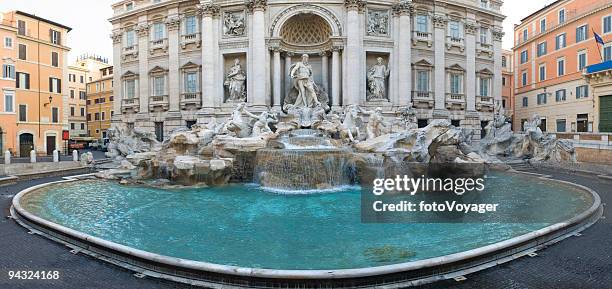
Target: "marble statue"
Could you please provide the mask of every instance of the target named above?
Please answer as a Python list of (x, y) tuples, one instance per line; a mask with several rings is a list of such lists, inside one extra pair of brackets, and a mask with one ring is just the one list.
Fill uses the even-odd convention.
[(351, 142), (354, 142), (360, 138), (359, 123), (359, 115), (358, 115), (360, 108), (356, 105), (351, 105), (346, 108), (344, 114), (344, 118), (340, 126), (339, 130), (341, 139), (347, 139)]
[(228, 36), (240, 36), (244, 35), (245, 28), (244, 15), (242, 11), (235, 12), (226, 12), (224, 15), (224, 34)]
[(418, 127), (418, 123), (416, 114), (416, 110), (411, 106), (401, 108), (397, 111), (398, 115), (397, 120), (400, 124), (401, 130), (406, 130), (406, 131), (419, 128)]
[(251, 127), (249, 121), (245, 120), (242, 114), (245, 110), (246, 103), (239, 103), (236, 107), (231, 113), (230, 120), (226, 123), (224, 129), (221, 131), (226, 134), (230, 134), (234, 136), (239, 138), (243, 138), (247, 137), (251, 135)]
[(367, 139), (372, 139), (380, 136), (384, 134), (384, 130), (387, 129), (389, 125), (385, 123), (384, 118), (382, 114), (382, 107), (378, 107), (373, 111), (368, 111), (362, 108), (359, 108), (361, 113), (369, 115), (368, 123), (366, 127), (366, 131)]
[(377, 57), (377, 63), (369, 68), (367, 73), (368, 91), (368, 101), (375, 101), (388, 100), (387, 96), (386, 87), (386, 79), (389, 75), (390, 71), (383, 61), (382, 57)]
[(379, 35), (388, 35), (388, 31), (389, 15), (386, 11), (381, 11), (371, 10), (368, 14), (368, 24), (367, 31), (368, 35), (378, 36)]
[(245, 85), (246, 79), (246, 75), (242, 68), (241, 64), (239, 59), (235, 59), (234, 64), (229, 70), (226, 75), (226, 79), (224, 85), (228, 87), (229, 92), (228, 101), (233, 102), (242, 102), (246, 101), (246, 89)]
[(313, 78), (312, 68), (308, 61), (309, 61), (309, 56), (306, 54), (304, 54), (301, 61), (296, 63), (291, 70), (290, 75), (293, 80), (293, 85), (298, 91), (297, 99), (293, 105), (300, 107), (313, 107), (321, 104), (318, 98), (317, 94), (315, 90), (315, 84)]
[(252, 130), (251, 137), (257, 137), (262, 135), (266, 133), (272, 133), (272, 130), (270, 126), (272, 124), (278, 123), (278, 121), (274, 115), (267, 111), (262, 112), (259, 116), (252, 113), (245, 109), (241, 110), (248, 116), (256, 120), (253, 126)]

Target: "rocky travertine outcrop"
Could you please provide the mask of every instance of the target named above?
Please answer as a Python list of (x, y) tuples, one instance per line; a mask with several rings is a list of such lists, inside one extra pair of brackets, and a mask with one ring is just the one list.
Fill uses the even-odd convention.
[(106, 154), (107, 157), (114, 159), (121, 159), (129, 155), (136, 153), (152, 151), (159, 149), (160, 144), (157, 140), (154, 134), (142, 130), (138, 128), (123, 130), (115, 127), (111, 127), (107, 131), (109, 142)]

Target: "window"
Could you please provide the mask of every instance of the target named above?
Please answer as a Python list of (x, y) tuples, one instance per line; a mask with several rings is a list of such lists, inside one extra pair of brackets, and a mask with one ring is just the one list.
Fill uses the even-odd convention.
[(127, 31), (126, 32), (126, 47), (133, 47), (135, 44), (135, 31), (133, 30), (129, 30)]
[(20, 104), (19, 107), (19, 121), (22, 122), (26, 122), (27, 120), (27, 106), (23, 104)]
[(576, 99), (584, 98), (588, 98), (589, 94), (589, 89), (588, 85), (584, 85), (576, 87)]
[(546, 19), (541, 19), (540, 22), (540, 32), (542, 33), (546, 31)]
[(26, 35), (26, 25), (25, 21), (22, 20), (18, 20), (18, 34), (21, 35)]
[(87, 121), (91, 121), (91, 114), (87, 114)]
[(587, 65), (587, 56), (586, 51), (583, 50), (578, 52), (578, 70), (580, 71), (584, 69)]
[(489, 1), (487, 0), (480, 0), (480, 6), (481, 8), (485, 8), (485, 9), (489, 8)]
[(556, 123), (557, 132), (566, 132), (566, 120), (564, 119), (558, 119), (557, 118)]
[(83, 108), (80, 108), (80, 115), (81, 117), (85, 116), (85, 108), (81, 107)]
[(94, 116), (95, 114), (94, 120), (97, 120), (95, 121), (100, 120), (100, 113), (95, 113)]
[(14, 65), (4, 64), (2, 67), (2, 78), (9, 79), (15, 79), (15, 67)]
[(164, 95), (165, 90), (164, 88), (164, 84), (165, 78), (162, 76), (157, 76), (159, 77), (154, 77), (153, 82), (153, 95), (156, 96), (160, 96)]
[(506, 86), (506, 77), (502, 77), (502, 86)]
[(73, 99), (74, 99), (75, 96), (74, 91), (75, 90), (70, 90), (70, 98)]
[(59, 45), (61, 44), (61, 33), (52, 29), (51, 28), (49, 32), (50, 34), (50, 39), (51, 43)]
[(481, 27), (480, 30), (480, 43), (483, 44), (488, 44), (488, 36), (489, 32), (488, 28)]
[(525, 50), (521, 52), (521, 64), (523, 64), (527, 62), (528, 62), (528, 50)]
[(558, 74), (558, 76), (563, 76), (565, 73), (565, 59), (563, 58), (561, 58), (557, 60)]
[(454, 40), (457, 41), (462, 39), (461, 31), (460, 29), (460, 25), (458, 21), (450, 21), (449, 24), (449, 35), (453, 41)]
[(587, 39), (587, 37), (588, 25), (584, 25), (577, 28), (576, 29), (576, 43), (581, 42)]
[(450, 75), (450, 93), (453, 94), (461, 94), (461, 81), (462, 75), (454, 73)]
[(545, 93), (541, 93), (537, 95), (537, 104), (539, 105), (546, 104), (547, 100), (547, 94)]
[(608, 61), (612, 60), (612, 43), (608, 43), (604, 46), (603, 53), (604, 61)]
[(17, 80), (16, 84), (16, 88), (26, 89), (30, 89), (30, 75), (27, 73), (20, 72), (16, 72), (16, 80)]
[(502, 56), (502, 67), (505, 67), (503, 68), (507, 67), (507, 58), (506, 56)]
[(577, 132), (589, 132), (588, 123), (588, 114), (577, 114)]
[(55, 107), (53, 107), (52, 110), (52, 122), (55, 123), (59, 123), (59, 108)]
[(527, 41), (528, 39), (528, 29), (524, 29), (523, 32), (523, 41)]
[(4, 94), (4, 112), (14, 113), (14, 92), (12, 91), (5, 91)]
[(101, 115), (101, 120), (105, 120), (105, 112), (102, 112)]
[(547, 42), (541, 42), (543, 43), (539, 43), (537, 47), (537, 56), (540, 57), (546, 55), (547, 51)]
[(164, 24), (162, 23), (154, 23), (153, 26), (153, 40), (155, 41), (162, 40), (164, 37)]
[(480, 96), (485, 96), (485, 97), (489, 96), (489, 91), (490, 79), (488, 78), (480, 78)]
[(84, 77), (82, 74), (80, 77), (80, 83), (84, 83)]
[(72, 131), (73, 130), (75, 129), (75, 123), (70, 123), (70, 127)]
[(80, 124), (80, 129), (83, 130), (85, 130), (85, 124), (83, 123)]
[(603, 34), (606, 34), (612, 32), (612, 15), (610, 15), (603, 18)]
[(61, 93), (61, 80), (56, 78), (50, 77), (49, 80), (49, 92), (57, 93)]
[(186, 127), (189, 129), (193, 128), (191, 127), (196, 124), (196, 121), (192, 120), (187, 120), (186, 123)]
[(13, 45), (13, 39), (10, 37), (5, 37), (4, 42), (4, 46), (5, 48), (9, 48), (12, 49)]
[(59, 65), (58, 53), (56, 52), (52, 52), (51, 55), (51, 65), (55, 67), (58, 67)]
[(185, 74), (185, 92), (188, 93), (196, 93), (197, 91), (197, 73), (193, 72), (190, 72)]
[(135, 97), (135, 80), (131, 79), (133, 80), (126, 80), (126, 98), (130, 99)]
[(564, 33), (557, 36), (556, 37), (556, 50), (558, 50), (566, 47), (566, 34)]
[(164, 138), (164, 131), (163, 122), (155, 122), (154, 124), (155, 130), (155, 134), (158, 141), (162, 142)]
[(420, 92), (429, 92), (429, 71), (423, 70), (419, 70), (421, 71), (417, 71), (417, 91)]
[(564, 89), (560, 89), (555, 92), (555, 98), (556, 102), (566, 101), (566, 90)]
[(541, 64), (539, 67), (539, 80), (542, 81), (546, 80), (546, 68), (545, 64)]
[(19, 54), (18, 58), (21, 60), (27, 60), (27, 49), (26, 45), (22, 44), (19, 44)]
[(541, 132), (546, 132), (547, 130), (547, 122), (546, 118), (541, 118), (541, 122), (539, 128), (543, 131)]
[(129, 2), (131, 3), (127, 3), (125, 7), (126, 9), (126, 11), (129, 11), (133, 10), (134, 6), (133, 3)]
[(84, 100), (86, 99), (86, 92), (84, 91), (79, 91), (79, 99)]
[(428, 33), (429, 29), (428, 28), (428, 19), (427, 15), (420, 14), (416, 16), (416, 28), (417, 32), (424, 33)]
[(523, 97), (522, 100), (522, 107), (528, 107), (528, 97)]
[(191, 35), (196, 33), (197, 31), (197, 24), (196, 17), (194, 16), (187, 16), (185, 19), (185, 35)]
[(75, 107), (70, 107), (70, 116), (75, 116)]
[(558, 12), (558, 20), (559, 24), (561, 24), (565, 23), (565, 11), (566, 10), (562, 9)]
[(522, 86), (526, 86), (528, 82), (528, 78), (527, 73), (525, 70), (522, 74)]

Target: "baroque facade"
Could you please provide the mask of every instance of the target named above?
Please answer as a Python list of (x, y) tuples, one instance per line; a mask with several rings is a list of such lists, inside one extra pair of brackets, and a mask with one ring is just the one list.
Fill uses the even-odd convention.
[(418, 1), (396, 0), (366, 1), (359, 0), (317, 1), (281, 1), (275, 0), (221, 1), (141, 0), (119, 2), (113, 5), (114, 15), (110, 20), (113, 25), (115, 101), (113, 122), (117, 125), (136, 126), (156, 133), (160, 139), (175, 128), (189, 126), (199, 120), (227, 117), (239, 102), (245, 102), (250, 110), (281, 109), (295, 84), (295, 67), (306, 53), (317, 93), (325, 94), (326, 107), (338, 110), (353, 104), (372, 109), (381, 107), (386, 117), (394, 117), (399, 108), (411, 105), (416, 108), (420, 126), (426, 125), (431, 119), (450, 118), (454, 125), (474, 129), (476, 138), (480, 137), (480, 131), (492, 117), (495, 104), (502, 100), (502, 23), (504, 16), (500, 14), (501, 0)]

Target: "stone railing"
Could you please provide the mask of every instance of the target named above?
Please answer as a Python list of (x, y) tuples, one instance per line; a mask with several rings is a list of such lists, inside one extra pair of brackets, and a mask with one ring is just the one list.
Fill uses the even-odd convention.
[(140, 104), (139, 102), (139, 98), (124, 98), (122, 101), (122, 107), (121, 107), (124, 112), (129, 109), (131, 109), (137, 112), (139, 111)]
[(137, 58), (138, 54), (138, 45), (131, 45), (133, 46), (123, 47), (122, 52), (123, 59), (124, 61), (128, 59), (128, 57)]
[(461, 37), (447, 36), (446, 42), (447, 46), (448, 50), (449, 49), (452, 47), (458, 47), (462, 49), (462, 51), (465, 45), (464, 42), (464, 38)]
[(446, 105), (447, 109), (450, 109), (456, 107), (463, 109), (465, 108), (465, 94), (459, 93), (446, 93)]
[(150, 42), (150, 46), (149, 50), (151, 54), (155, 53), (155, 51), (160, 50), (164, 52), (164, 53), (167, 52), (168, 44), (168, 42), (167, 38), (162, 38), (164, 39), (152, 40)]
[(192, 93), (183, 93), (181, 94), (180, 103), (181, 109), (185, 109), (188, 107), (200, 108), (201, 106), (201, 96), (200, 98), (201, 93), (199, 92), (194, 92)]
[(159, 107), (163, 110), (168, 110), (169, 106), (168, 95), (157, 95), (153, 96), (149, 96), (149, 109), (152, 113), (155, 109)]
[(433, 44), (432, 33), (428, 32), (413, 31), (412, 39), (413, 43), (422, 42), (428, 43), (427, 44), (430, 48)]
[(494, 109), (494, 104), (493, 97), (491, 96), (477, 96), (476, 99), (476, 109), (480, 111), (493, 111)]
[(413, 103), (416, 105), (420, 104), (424, 104), (428, 106), (426, 107), (432, 108), (434, 104), (433, 92), (429, 91), (412, 91), (412, 95)]
[(181, 46), (184, 50), (189, 44), (194, 44), (198, 47), (202, 46), (201, 45), (201, 34), (199, 33), (193, 33), (195, 34), (181, 35)]

